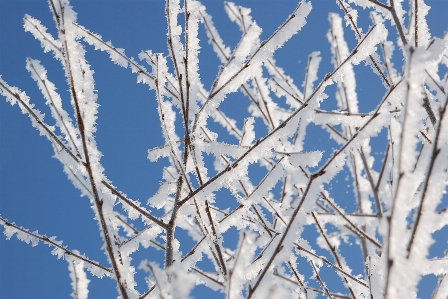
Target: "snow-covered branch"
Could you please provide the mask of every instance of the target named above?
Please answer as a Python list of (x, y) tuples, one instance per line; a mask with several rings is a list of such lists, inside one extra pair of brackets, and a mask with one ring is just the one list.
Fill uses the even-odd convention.
[[(89, 282), (83, 268), (100, 277), (107, 276), (116, 281), (120, 298), (187, 298), (195, 287), (202, 284), (214, 291), (225, 293), (228, 298), (362, 298), (415, 298), (423, 276), (433, 274), (439, 279), (432, 298), (444, 298), (448, 288), (446, 256), (434, 258), (428, 254), (434, 241), (445, 242), (447, 238), (434, 236), (446, 227), (446, 190), (448, 179), (448, 139), (447, 92), (448, 38), (431, 37), (426, 19), (430, 8), (421, 0), (410, 0), (409, 12), (405, 12), (401, 1), (337, 0), (340, 11), (329, 13), (327, 38), (332, 57), (323, 57), (323, 50), (308, 53), (300, 87), (294, 74), (288, 74), (276, 54), (292, 38), (300, 39), (302, 30), (313, 15), (311, 1), (300, 1), (290, 15), (262, 40), (262, 30), (249, 9), (230, 2), (222, 5), (230, 20), (238, 26), (241, 36), (233, 49), (227, 45), (204, 5), (198, 0), (167, 0), (165, 7), (167, 35), (165, 54), (142, 49), (138, 57), (146, 66), (78, 22), (76, 14), (67, 0), (50, 0), (49, 5), (55, 21), (57, 34), (53, 36), (40, 21), (28, 15), (24, 16), (24, 28), (40, 42), (44, 52), (51, 52), (61, 64), (68, 87), (68, 99), (61, 94), (41, 61), (28, 57), (26, 67), (41, 92), (55, 125), (50, 124), (25, 93), (7, 83), (7, 73), (0, 77), (0, 93), (13, 105), (17, 104), (36, 129), (49, 140), (68, 177), (81, 194), (88, 197), (98, 225), (104, 253), (110, 266), (104, 266), (44, 235), (29, 231), (1, 217), (7, 239), (16, 234), (19, 239), (33, 245), (43, 242), (54, 248), (52, 253), (68, 261), (74, 298), (87, 298)], [(131, 198), (109, 178), (97, 140), (97, 122), (102, 122), (93, 72), (85, 54), (94, 50), (105, 51), (114, 63), (135, 73), (137, 82), (145, 84), (152, 93), (160, 124), (162, 142), (148, 151), (148, 160), (164, 166), (162, 178), (150, 177), (159, 190), (145, 203)], [(221, 64), (212, 74), (201, 74), (200, 63), (203, 31)], [(378, 98), (360, 96), (360, 87), (367, 83), (358, 72), (360, 63), (366, 64), (381, 84)], [(165, 261), (160, 261), (150, 255), (135, 268), (131, 263), (140, 247), (163, 251)], [(238, 93), (247, 98), (247, 111), (229, 111), (223, 104)], [(333, 149), (318, 147), (309, 132), (316, 127)], [(367, 30), (360, 27), (360, 8), (369, 10), (371, 19)], [(379, 156), (373, 146), (381, 134), (387, 137), (380, 142), (385, 151)], [(347, 184), (338, 178), (344, 174), (352, 190), (341, 196)], [(318, 70), (329, 65), (333, 69), (322, 77)], [(365, 112), (363, 102), (376, 103), (376, 107)], [(137, 278), (144, 277), (148, 285), (137, 287)], [(396, 43), (388, 39), (391, 32), (399, 34)], [(349, 47), (348, 34), (354, 37), (353, 48)], [(205, 76), (210, 77), (211, 86), (203, 84)], [(185, 231), (191, 240), (178, 236)], [(404, 64), (401, 73), (395, 65)], [(120, 215), (118, 202), (125, 213)], [(207, 267), (200, 261), (210, 261)]]

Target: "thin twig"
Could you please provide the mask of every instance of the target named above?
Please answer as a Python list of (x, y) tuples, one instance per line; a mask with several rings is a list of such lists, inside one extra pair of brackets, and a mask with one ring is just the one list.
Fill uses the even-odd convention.
[(323, 281), (322, 280), (320, 276), (314, 263), (314, 261), (310, 261), (310, 263), (312, 266), (316, 277), (319, 282), (325, 291), (326, 295), (327, 293), (328, 298), (332, 299), (332, 297), (327, 287)]
[[(316, 212), (312, 212), (312, 215), (317, 226), (320, 232), (324, 238), (337, 263), (339, 268), (342, 268), (342, 265), (335, 247), (330, 242), (326, 233), (324, 229), (319, 222), (315, 213)], [(342, 276), (346, 286), (349, 290), (353, 298), (356, 298), (355, 294), (353, 290), (345, 276)]]
[(102, 270), (111, 274), (113, 273), (112, 269), (105, 267), (94, 261), (93, 261), (66, 248), (44, 235), (43, 236), (35, 232), (31, 232), (10, 222), (2, 217), (0, 217), (1, 224), (7, 227), (12, 227), (17, 230), (30, 236), (40, 240), (45, 243), (54, 247), (64, 252), (64, 255), (71, 256), (82, 261)]

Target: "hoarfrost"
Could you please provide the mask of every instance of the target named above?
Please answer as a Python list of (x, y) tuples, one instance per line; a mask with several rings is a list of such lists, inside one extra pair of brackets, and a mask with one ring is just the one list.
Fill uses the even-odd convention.
[[(51, 142), (57, 159), (62, 163), (66, 174), (83, 196), (88, 196), (104, 242), (102, 248), (111, 267), (103, 266), (56, 240), (23, 228), (0, 217), (7, 240), (13, 236), (35, 247), (40, 241), (52, 247), (52, 254), (68, 261), (74, 298), (87, 298), (89, 281), (83, 269), (99, 277), (107, 276), (115, 280), (121, 298), (187, 298), (196, 285), (202, 284), (213, 290), (226, 293), (228, 298), (314, 298), (320, 294), (332, 297), (414, 298), (422, 275), (434, 274), (439, 277), (438, 287), (434, 291), (434, 299), (447, 297), (446, 258), (428, 259), (428, 253), (436, 232), (448, 226), (445, 209), (440, 210), (447, 184), (448, 151), (446, 77), (438, 67), (447, 63), (448, 39), (431, 38), (426, 20), (429, 8), (422, 0), (411, 1), (408, 14), (399, 0), (388, 3), (363, 0), (337, 1), (343, 15), (329, 13), (329, 39), (334, 69), (319, 80), (318, 71), (321, 63), (327, 64), (329, 60), (316, 50), (309, 55), (302, 86), (298, 87), (275, 58), (275, 52), (302, 29), (310, 15), (312, 3), (303, 1), (265, 41), (260, 40), (262, 29), (251, 14), (251, 9), (226, 1), (224, 8), (230, 20), (238, 25), (242, 35), (234, 50), (226, 46), (204, 5), (195, 0), (166, 0), (167, 55), (142, 50), (138, 57), (149, 66), (148, 70), (118, 47), (77, 23), (76, 14), (67, 1), (50, 1), (58, 34), (54, 38), (38, 20), (26, 14), (23, 27), (40, 41), (44, 52), (51, 51), (65, 72), (74, 115), (70, 115), (61, 96), (40, 61), (28, 57), (26, 67), (37, 84), (50, 109), (55, 125), (51, 127), (26, 94), (0, 77), (0, 93), (13, 105), (17, 104), (35, 128)], [(167, 163), (157, 192), (149, 198), (147, 208), (121, 191), (107, 178), (95, 137), (98, 107), (93, 73), (87, 60), (84, 42), (109, 55), (112, 62), (136, 74), (136, 79), (154, 91), (164, 143), (148, 151), (148, 159), (153, 163), (164, 157)], [(357, 87), (369, 83), (358, 77), (354, 66), (365, 61), (385, 87), (372, 112), (360, 113), (359, 103), (366, 100), (358, 96)], [(204, 28), (209, 41), (221, 64), (210, 87), (203, 87), (200, 69), (200, 25)], [(220, 106), (231, 93), (242, 92), (250, 101), (242, 122), (229, 116)], [(161, 267), (153, 260), (140, 262), (138, 270), (131, 265), (134, 253), (149, 247), (165, 252), (165, 266)], [(332, 154), (308, 144), (321, 142), (307, 132), (311, 125), (321, 126), (336, 143)], [(382, 162), (371, 145), (382, 130), (388, 131)], [(366, 32), (360, 27), (360, 8), (370, 9), (372, 24)], [(341, 279), (338, 291), (324, 279), (327, 265)], [(142, 270), (147, 272), (148, 290), (140, 295), (135, 278)], [(403, 74), (394, 69), (392, 54), (395, 48), (400, 49), (404, 63)], [(355, 35), (357, 45), (351, 50), (344, 36), (343, 20)], [(184, 229), (194, 244), (185, 253), (184, 239), (175, 234), (176, 228)], [(350, 193), (339, 195), (340, 175), (347, 175)], [(237, 245), (229, 245), (230, 235), (236, 228), (240, 237)], [(329, 112), (322, 103), (334, 99), (338, 107)], [(391, 29), (398, 32), (399, 42), (386, 40)], [(355, 265), (348, 247), (359, 252)], [(236, 138), (229, 141), (222, 137), (227, 133)], [(199, 262), (210, 259), (208, 269)], [(218, 128), (209, 125), (210, 118), (216, 122)]]

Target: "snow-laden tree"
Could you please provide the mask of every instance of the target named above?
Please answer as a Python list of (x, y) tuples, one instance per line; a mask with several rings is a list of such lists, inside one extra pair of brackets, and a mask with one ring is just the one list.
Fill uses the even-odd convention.
[[(448, 226), (447, 208), (443, 203), (448, 177), (448, 157), (447, 74), (439, 72), (439, 65), (448, 66), (448, 34), (442, 38), (432, 37), (425, 18), (429, 8), (422, 0), (410, 0), (407, 13), (400, 0), (336, 0), (341, 11), (329, 14), (328, 40), (331, 47), (333, 70), (319, 79), (318, 72), (321, 57), (319, 52), (310, 52), (302, 84), (298, 84), (275, 62), (274, 53), (305, 26), (312, 10), (312, 1), (301, 1), (287, 19), (264, 41), (260, 37), (262, 30), (251, 16), (249, 9), (230, 2), (223, 4), (227, 15), (241, 29), (241, 38), (234, 49), (226, 46), (205, 7), (197, 0), (166, 0), (167, 52), (142, 51), (137, 59), (77, 22), (77, 16), (67, 0), (48, 0), (57, 31), (55, 36), (38, 20), (29, 15), (24, 16), (24, 28), (39, 40), (45, 52), (51, 52), (62, 65), (68, 85), (70, 100), (59, 94), (40, 61), (28, 58), (26, 66), (49, 106), (54, 125), (47, 121), (24, 91), (0, 78), (0, 93), (13, 105), (17, 105), (30, 119), (34, 127), (49, 140), (69, 179), (82, 195), (89, 198), (98, 225), (108, 263), (103, 265), (58, 240), (14, 223), (14, 219), (0, 218), (7, 240), (13, 236), (32, 245), (42, 242), (53, 247), (52, 253), (68, 262), (74, 298), (87, 298), (89, 281), (85, 272), (115, 280), (120, 298), (187, 298), (193, 288), (200, 284), (233, 298), (415, 298), (421, 277), (432, 274), (439, 278), (432, 298), (448, 298), (448, 257), (432, 258), (427, 254), (435, 240), (433, 234)], [(146, 202), (130, 198), (108, 178), (95, 138), (96, 122), (100, 123), (93, 71), (85, 58), (86, 51), (105, 51), (114, 63), (135, 73), (137, 81), (155, 92), (160, 126), (165, 142), (147, 152), (149, 160), (167, 162), (158, 192)], [(367, 113), (359, 113), (359, 102), (370, 100), (358, 98), (355, 86), (370, 83), (356, 81), (355, 65), (367, 64), (382, 83), (384, 89), (375, 109)], [(209, 43), (221, 61), (210, 87), (202, 84), (199, 63), (199, 29), (201, 25), (206, 31)], [(320, 126), (339, 146), (327, 157), (321, 151), (305, 151), (309, 126)], [(233, 93), (243, 93), (251, 102), (242, 127), (219, 107)], [(387, 138), (379, 170), (372, 168), (375, 161), (370, 145), (380, 132), (386, 132)], [(150, 246), (163, 251), (165, 258), (163, 268), (149, 254), (145, 260), (132, 261), (135, 251)], [(332, 193), (348, 183), (333, 179), (345, 169), (350, 173), (353, 195), (337, 199)], [(182, 238), (176, 238), (176, 230), (184, 229), (196, 244), (187, 253), (180, 250)], [(238, 244), (235, 249), (224, 246), (230, 228), (238, 231)], [(358, 25), (358, 11), (370, 11), (371, 25), (366, 29)], [(146, 292), (137, 292), (136, 275), (146, 275)], [(321, 104), (332, 97), (337, 99), (337, 110), (324, 109)], [(265, 171), (261, 180), (256, 180), (251, 167), (255, 164)], [(351, 50), (344, 37), (347, 32), (355, 36), (357, 43)], [(239, 204), (233, 209), (223, 209), (221, 201), (235, 201)], [(351, 255), (357, 253), (356, 265), (362, 269), (361, 273), (354, 272)], [(213, 269), (203, 268), (200, 262), (205, 259), (212, 261)], [(328, 283), (336, 278), (339, 286), (333, 290)], [(228, 191), (229, 197), (216, 196), (223, 189)], [(394, 68), (394, 60), (403, 62), (401, 69)], [(355, 210), (343, 208), (351, 200)], [(326, 95), (332, 87), (336, 95)], [(307, 233), (311, 227), (316, 233)]]

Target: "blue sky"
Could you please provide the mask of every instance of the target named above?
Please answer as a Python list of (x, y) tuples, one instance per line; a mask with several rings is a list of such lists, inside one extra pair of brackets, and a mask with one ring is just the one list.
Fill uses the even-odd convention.
[[(31, 126), (28, 118), (21, 114), (17, 106), (11, 107), (4, 99), (0, 99), (0, 215), (29, 229), (50, 236), (55, 236), (71, 249), (76, 249), (102, 264), (106, 264), (97, 224), (87, 198), (82, 198), (63, 173), (61, 164), (54, 158), (50, 144)], [(148, 149), (163, 144), (154, 95), (145, 85), (137, 84), (135, 74), (110, 62), (108, 55), (86, 46), (88, 60), (94, 71), (99, 104), (97, 142), (103, 154), (102, 161), (108, 177), (131, 198), (144, 202), (157, 191), (164, 163), (152, 163), (146, 158)], [(60, 64), (48, 53), (43, 53), (39, 42), (23, 30), (23, 15), (28, 14), (40, 20), (55, 35), (55, 27), (47, 2), (42, 0), (26, 1), (0, 0), (0, 73), (5, 81), (26, 91), (38, 108), (49, 114), (38, 88), (25, 69), (25, 58), (30, 57), (41, 61), (64, 98), (68, 99), (67, 85)], [(127, 55), (136, 57), (140, 51), (150, 49), (167, 55), (164, 1), (117, 1), (73, 1), (72, 5), (78, 14), (78, 22), (95, 33), (101, 34), (105, 40), (111, 40), (115, 46), (126, 49)], [(34, 248), (14, 238), (8, 242), (0, 235), (0, 298), (68, 298), (71, 291), (67, 263), (51, 255), (51, 249), (42, 243)], [(323, 58), (319, 73), (319, 79), (332, 68), (329, 44), (325, 36), (328, 30), (328, 11), (342, 13), (334, 1), (313, 1), (313, 10), (304, 29), (283, 47), (275, 56), (278, 62), (295, 81), (297, 85), (301, 85), (308, 55), (313, 51), (320, 51)], [(252, 15), (263, 30), (262, 38), (267, 38), (297, 6), (297, 1), (247, 0), (235, 2), (240, 5), (252, 8)], [(203, 1), (226, 44), (234, 48), (241, 34), (236, 25), (229, 21), (225, 13), (223, 1)], [(360, 98), (369, 98), (361, 103), (360, 111), (367, 112), (374, 108), (380, 99), (384, 87), (366, 66), (358, 66), (362, 81), (367, 82), (358, 90)], [(210, 87), (220, 63), (206, 41), (203, 28), (201, 28), (201, 77), (206, 88)], [(448, 26), (448, 2), (444, 0), (426, 1), (432, 8), (428, 20), (432, 35), (440, 37)], [(90, 298), (116, 298), (115, 284), (111, 279), (91, 279)], [(242, 125), (242, 118), (248, 102), (236, 96), (222, 107)], [(326, 136), (314, 135), (311, 147), (323, 146), (322, 150), (331, 153), (333, 144), (324, 142)], [(350, 49), (356, 45), (353, 33), (347, 29), (345, 33)], [(366, 32), (368, 27), (367, 14), (362, 13), (360, 24)], [(154, 251), (145, 253), (163, 260), (163, 253)], [(331, 109), (335, 99), (324, 104)], [(206, 296), (197, 291), (197, 297)], [(145, 291), (144, 285), (138, 290)], [(137, 283), (144, 284), (141, 278)]]

